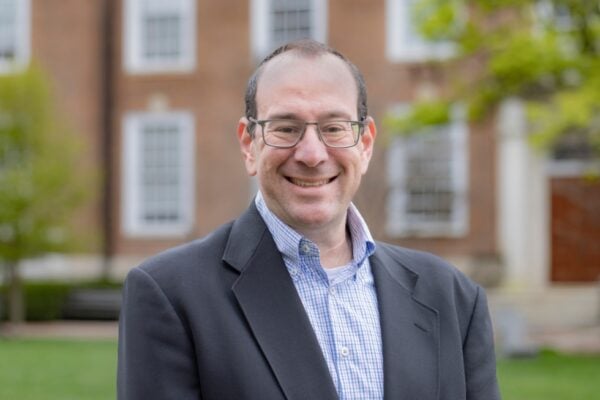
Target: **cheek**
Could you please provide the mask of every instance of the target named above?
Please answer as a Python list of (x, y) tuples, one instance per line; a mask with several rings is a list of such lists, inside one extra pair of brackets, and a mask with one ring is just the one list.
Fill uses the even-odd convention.
[(265, 163), (269, 160), (269, 148), (260, 144), (255, 141), (252, 146), (252, 153), (254, 157), (254, 164), (256, 169), (260, 171), (260, 169), (264, 168)]
[(258, 176), (267, 176), (276, 173), (278, 168), (285, 160), (281, 155), (274, 151), (269, 148), (264, 148), (257, 151), (255, 157), (255, 166)]
[(357, 152), (349, 155), (342, 161), (348, 168), (354, 176), (359, 177), (365, 174), (367, 171), (369, 163), (369, 158), (365, 156), (365, 152)]

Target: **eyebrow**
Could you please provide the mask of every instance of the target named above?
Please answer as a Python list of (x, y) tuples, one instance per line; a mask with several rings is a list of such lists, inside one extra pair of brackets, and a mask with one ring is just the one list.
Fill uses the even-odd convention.
[[(318, 121), (323, 120), (337, 119), (348, 120), (352, 119), (344, 112), (333, 111), (319, 116)], [(290, 112), (284, 112), (280, 113), (276, 113), (270, 116), (266, 119), (282, 119), (305, 120), (297, 115), (297, 114)]]

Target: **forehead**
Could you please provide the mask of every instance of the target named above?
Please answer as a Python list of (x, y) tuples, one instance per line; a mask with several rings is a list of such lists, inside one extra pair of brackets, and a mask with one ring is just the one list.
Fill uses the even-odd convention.
[(305, 55), (289, 52), (276, 57), (263, 66), (263, 70), (258, 80), (256, 99), (259, 114), (263, 117), (274, 110), (285, 112), (295, 112), (294, 108), (311, 113), (319, 111), (323, 112), (351, 114), (348, 118), (356, 114), (358, 91), (354, 77), (349, 67), (343, 60), (336, 56), (328, 53), (321, 55)]

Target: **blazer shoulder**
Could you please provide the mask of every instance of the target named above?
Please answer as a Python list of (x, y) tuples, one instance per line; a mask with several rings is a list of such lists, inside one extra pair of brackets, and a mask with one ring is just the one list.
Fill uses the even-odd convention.
[(386, 258), (393, 260), (389, 268), (396, 269), (404, 269), (415, 275), (418, 279), (418, 286), (433, 293), (461, 292), (468, 296), (476, 296), (479, 289), (479, 286), (461, 271), (447, 261), (440, 257), (431, 253), (402, 247), (382, 242), (377, 242), (377, 248)]
[(175, 276), (191, 268), (195, 269), (200, 262), (205, 265), (219, 263), (229, 236), (233, 222), (229, 222), (221, 226), (206, 236), (190, 242), (168, 249), (150, 257), (142, 262), (139, 266), (133, 269), (141, 269), (156, 280), (160, 280), (161, 277), (170, 277)]

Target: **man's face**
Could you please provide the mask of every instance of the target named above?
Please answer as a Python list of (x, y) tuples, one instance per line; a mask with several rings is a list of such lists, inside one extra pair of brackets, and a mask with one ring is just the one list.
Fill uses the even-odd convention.
[[(248, 121), (242, 117), (238, 127), (238, 134), (247, 172), (252, 176), (257, 176), (259, 186), (268, 208), (287, 224), (301, 232), (319, 229), (335, 229), (344, 224), (348, 206), (358, 188), (363, 174), (367, 171), (376, 132), (374, 122), (369, 118), (363, 134), (357, 146), (349, 148), (330, 148), (320, 141), (314, 125), (309, 125), (302, 140), (293, 148), (285, 149), (271, 147), (264, 144), (260, 126), (255, 126), (255, 139), (251, 139), (246, 129)], [(267, 63), (259, 79), (256, 98), (258, 120), (289, 118), (312, 122), (334, 119), (357, 120), (357, 87), (350, 70), (342, 60), (330, 54), (314, 57), (305, 57), (289, 52), (276, 57)]]

